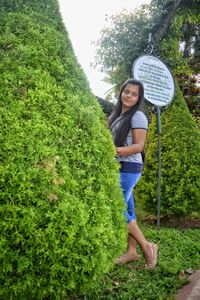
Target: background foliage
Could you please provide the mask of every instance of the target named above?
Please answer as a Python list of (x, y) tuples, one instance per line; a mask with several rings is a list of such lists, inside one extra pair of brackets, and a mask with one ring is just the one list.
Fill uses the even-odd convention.
[(118, 181), (118, 167), (115, 162), (111, 137), (108, 131), (104, 116), (95, 98), (91, 93), (85, 76), (77, 61), (60, 16), (57, 1), (3, 0), (0, 5), (0, 62), (0, 88), (1, 92), (0, 107), (0, 155), (1, 159), (0, 174), (0, 230), (1, 234), (0, 245), (2, 250), (0, 254), (0, 299), (63, 299), (68, 295), (92, 291), (106, 272), (112, 267), (114, 258), (125, 246), (125, 226), (122, 212), (124, 208)]
[[(162, 166), (161, 189), (161, 214), (169, 216), (188, 216), (195, 212), (200, 212), (200, 159), (199, 155), (200, 151), (200, 132), (184, 101), (178, 86), (177, 87), (176, 95), (171, 108), (164, 111), (161, 117), (161, 126), (162, 130), (161, 135)], [(146, 156), (145, 169), (141, 179), (136, 187), (137, 192), (140, 196), (140, 204), (142, 203), (145, 210), (156, 215), (157, 206), (158, 156), (157, 152), (158, 144), (156, 117), (154, 114), (148, 134), (148, 141), (146, 145)]]
[[(133, 12), (125, 11), (111, 17), (108, 21), (108, 27), (103, 30), (101, 37), (97, 43), (96, 64), (101, 66), (103, 71), (107, 73), (107, 81), (115, 85), (115, 93), (119, 88), (122, 82), (132, 76), (131, 72), (133, 63), (136, 58), (148, 50), (148, 40), (150, 31), (154, 38), (154, 53), (159, 54), (172, 71), (177, 83), (176, 96), (171, 106), (163, 112), (161, 120), (162, 132), (161, 140), (162, 148), (162, 213), (170, 216), (179, 214), (189, 215), (194, 211), (200, 211), (199, 201), (200, 197), (200, 143), (200, 135), (198, 126), (199, 118), (199, 43), (200, 39), (199, 32), (200, 15), (199, 8), (200, 0), (193, 1), (179, 0), (170, 1), (166, 0), (161, 1), (153, 0), (149, 5), (144, 5), (139, 9)], [(146, 150), (146, 165), (142, 179), (136, 189), (147, 210), (156, 213), (157, 191), (157, 171), (158, 167), (157, 148), (157, 136), (155, 115), (150, 125)], [(167, 27), (163, 30), (165, 22), (170, 13), (172, 17)], [(173, 10), (176, 3), (179, 3), (177, 9)]]
[[(159, 52), (163, 59), (167, 58), (167, 62), (174, 72), (176, 68), (175, 75), (182, 74), (191, 74), (195, 75), (199, 74), (199, 25), (200, 17), (199, 8), (200, 0), (194, 0), (190, 1), (184, 0), (172, 0), (174, 1), (164, 0), (160, 1), (156, 0), (152, 0), (149, 5), (143, 5), (138, 9), (132, 12), (127, 12), (126, 10), (107, 19), (107, 26), (102, 30), (100, 39), (96, 43), (97, 47), (95, 65), (98, 65), (107, 75), (107, 81), (116, 85), (115, 93), (126, 78), (131, 76), (132, 65), (135, 59), (146, 49), (150, 31), (156, 38), (156, 34), (163, 26), (163, 22), (168, 14), (170, 14), (175, 3), (179, 1), (180, 3), (177, 10), (175, 12), (167, 30), (160, 39), (155, 41)], [(167, 42), (164, 46), (163, 40)]]

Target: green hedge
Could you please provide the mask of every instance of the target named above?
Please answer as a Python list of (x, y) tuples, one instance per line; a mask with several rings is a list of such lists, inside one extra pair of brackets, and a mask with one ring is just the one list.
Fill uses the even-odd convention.
[[(194, 212), (200, 212), (200, 132), (184, 101), (182, 94), (177, 86), (176, 96), (172, 105), (161, 114), (161, 136), (162, 166), (161, 189), (161, 215), (175, 216), (179, 215), (188, 216)], [(158, 138), (156, 126), (156, 117), (154, 116), (149, 129), (148, 137), (148, 141), (146, 149), (146, 161), (144, 173), (137, 187), (137, 191), (143, 200), (143, 204), (147, 212), (156, 213), (157, 205), (158, 173)]]
[(0, 299), (65, 299), (70, 295), (90, 294), (105, 273), (112, 268), (114, 259), (124, 248), (126, 238), (124, 218), (122, 212), (124, 208), (118, 180), (118, 167), (115, 162), (112, 141), (104, 116), (96, 100), (92, 95), (87, 80), (74, 55), (72, 47), (59, 15), (57, 1), (10, 0), (1, 2), (0, 7), (0, 74), (0, 88), (1, 92), (0, 105), (0, 232), (0, 263), (1, 267), (0, 278)]

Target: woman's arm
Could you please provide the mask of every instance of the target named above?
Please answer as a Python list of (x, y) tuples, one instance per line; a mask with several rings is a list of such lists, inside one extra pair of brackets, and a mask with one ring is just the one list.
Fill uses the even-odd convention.
[(132, 133), (133, 144), (129, 146), (120, 147), (116, 147), (116, 155), (119, 156), (129, 156), (137, 153), (141, 153), (144, 147), (145, 142), (147, 134), (147, 130), (143, 129), (134, 129), (133, 128)]

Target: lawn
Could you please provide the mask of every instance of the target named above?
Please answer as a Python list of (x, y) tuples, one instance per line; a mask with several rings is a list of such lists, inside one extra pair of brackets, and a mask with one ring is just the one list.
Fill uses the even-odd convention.
[(84, 299), (120, 299), (127, 300), (142, 299), (140, 300), (151, 299), (168, 300), (173, 299), (180, 287), (187, 283), (189, 273), (193, 270), (200, 269), (200, 228), (192, 229), (183, 229), (167, 228), (161, 227), (159, 232), (155, 226), (144, 224), (141, 227), (146, 237), (150, 240), (159, 244), (159, 257), (157, 267), (153, 270), (144, 270), (143, 268), (144, 260), (140, 251), (140, 255), (141, 261), (122, 266), (114, 266), (113, 270), (102, 280), (101, 288), (95, 292), (97, 293), (91, 297), (86, 296)]

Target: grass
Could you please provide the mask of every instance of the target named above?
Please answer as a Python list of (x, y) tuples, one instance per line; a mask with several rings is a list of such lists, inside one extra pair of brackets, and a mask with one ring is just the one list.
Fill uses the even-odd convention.
[(159, 231), (153, 226), (143, 224), (141, 227), (147, 239), (158, 243), (159, 247), (159, 255), (158, 266), (153, 270), (144, 270), (142, 267), (145, 262), (139, 249), (141, 260), (138, 262), (122, 266), (115, 266), (111, 272), (102, 280), (100, 289), (91, 297), (84, 297), (84, 299), (117, 299), (130, 300), (139, 299), (144, 300), (149, 299), (168, 300), (172, 300), (177, 293), (178, 289), (188, 282), (188, 270), (195, 270), (200, 268), (200, 229), (191, 229), (183, 230), (171, 228), (165, 228), (161, 227)]

